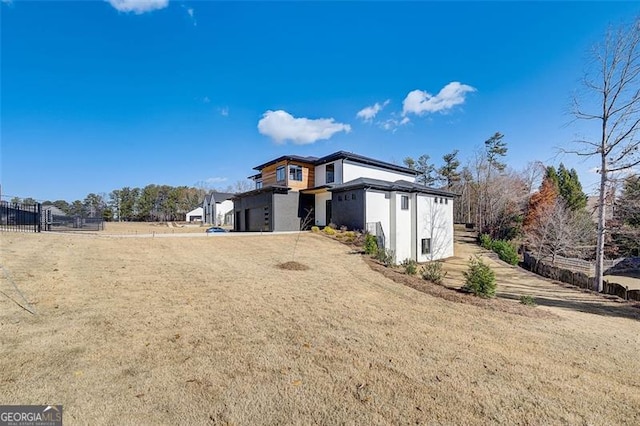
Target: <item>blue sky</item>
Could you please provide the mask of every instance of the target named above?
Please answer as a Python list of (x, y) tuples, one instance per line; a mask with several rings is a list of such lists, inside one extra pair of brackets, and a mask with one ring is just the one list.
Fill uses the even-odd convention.
[(599, 40), (609, 24), (618, 24), (640, 13), (638, 2), (403, 2), (243, 2), (140, 0), (42, 2), (1, 0), (1, 193), (39, 199), (80, 199), (90, 192), (107, 192), (125, 186), (142, 187), (150, 183), (191, 186), (203, 181), (220, 188), (251, 175), (254, 166), (284, 154), (322, 156), (341, 149), (387, 161), (401, 162), (404, 157), (428, 154), (438, 165), (443, 154), (459, 148), (462, 163), (496, 131), (503, 133), (509, 148), (507, 162), (517, 169), (536, 159), (556, 166), (561, 161), (577, 169), (587, 190), (594, 191), (597, 175), (589, 172), (596, 162), (580, 162), (572, 156), (555, 157), (556, 147), (569, 145), (578, 132), (592, 131), (568, 125), (572, 92), (579, 89), (589, 47)]

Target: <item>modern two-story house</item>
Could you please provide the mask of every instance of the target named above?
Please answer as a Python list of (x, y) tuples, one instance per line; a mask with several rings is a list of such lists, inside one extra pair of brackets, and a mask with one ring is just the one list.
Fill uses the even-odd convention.
[(417, 172), (408, 168), (343, 151), (339, 151), (321, 158), (290, 155), (280, 157), (255, 167), (258, 173), (250, 177), (255, 183), (255, 190), (234, 195), (234, 230), (239, 231), (296, 231), (303, 225), (325, 226), (331, 224), (352, 229), (366, 230), (377, 235), (381, 245), (393, 251), (398, 262), (411, 257), (419, 262), (453, 256), (453, 193), (423, 186), (415, 183)]

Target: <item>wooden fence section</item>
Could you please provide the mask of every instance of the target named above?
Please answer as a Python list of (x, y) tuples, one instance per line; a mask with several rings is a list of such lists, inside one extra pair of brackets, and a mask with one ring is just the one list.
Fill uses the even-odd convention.
[[(595, 279), (591, 275), (584, 272), (563, 268), (557, 265), (553, 265), (546, 259), (538, 260), (528, 252), (524, 252), (524, 265), (531, 271), (539, 275), (583, 288), (590, 289), (594, 288)], [(640, 290), (629, 290), (627, 287), (614, 282), (604, 281), (602, 293), (615, 295), (626, 300), (635, 300), (640, 301)]]
[[(541, 260), (548, 264), (552, 264), (556, 267), (567, 269), (576, 272), (582, 272), (591, 276), (595, 274), (595, 266), (594, 262), (573, 258), (568, 258), (556, 255), (555, 262), (552, 263), (552, 259), (549, 257), (542, 258)], [(604, 259), (604, 271), (614, 266), (622, 260), (622, 258), (612, 260)]]

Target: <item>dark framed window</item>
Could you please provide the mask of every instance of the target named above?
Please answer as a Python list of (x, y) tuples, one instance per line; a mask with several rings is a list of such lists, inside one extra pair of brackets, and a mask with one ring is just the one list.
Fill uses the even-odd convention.
[(342, 195), (339, 195), (338, 197), (338, 201), (342, 201)]
[(263, 184), (262, 180), (257, 180), (255, 183), (256, 189), (261, 189), (263, 186)]
[(286, 177), (285, 174), (285, 167), (283, 166), (278, 166), (276, 170), (276, 179), (278, 182), (282, 182), (285, 181)]
[(404, 210), (408, 210), (409, 208), (409, 197), (405, 195), (402, 195), (401, 198), (401, 209)]
[(289, 168), (289, 179), (291, 180), (298, 181), (302, 181), (303, 179), (302, 167), (298, 165), (290, 165)]
[(356, 194), (354, 193), (352, 193), (351, 198), (353, 200), (357, 199), (356, 198)]
[(327, 164), (326, 167), (326, 183), (333, 183), (335, 178), (335, 167), (333, 163), (331, 164)]
[(448, 204), (448, 198), (445, 198), (445, 204)]
[(431, 252), (431, 239), (429, 238), (425, 238), (421, 240), (421, 251), (423, 255), (430, 254)]

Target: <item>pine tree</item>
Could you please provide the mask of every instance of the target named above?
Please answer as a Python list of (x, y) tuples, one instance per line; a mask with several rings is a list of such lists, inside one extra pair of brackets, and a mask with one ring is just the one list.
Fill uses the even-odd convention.
[(444, 155), (443, 157), (444, 165), (438, 169), (438, 173), (441, 181), (445, 183), (447, 189), (450, 189), (454, 183), (460, 181), (461, 176), (457, 169), (460, 165), (460, 162), (457, 158), (459, 150), (455, 150), (450, 153)]

